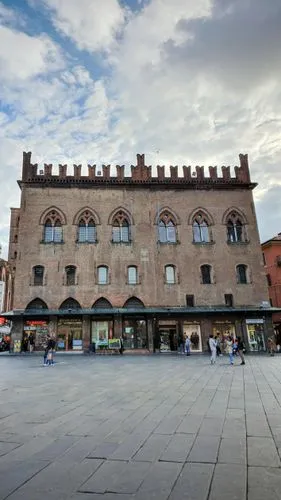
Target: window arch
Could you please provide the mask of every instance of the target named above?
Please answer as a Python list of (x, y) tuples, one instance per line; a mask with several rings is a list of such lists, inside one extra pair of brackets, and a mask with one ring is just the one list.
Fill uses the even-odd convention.
[(86, 209), (80, 217), (78, 224), (78, 242), (81, 243), (95, 243), (97, 240), (97, 236), (96, 225), (95, 220), (91, 212), (87, 210)]
[(201, 280), (202, 284), (211, 284), (212, 282), (212, 266), (208, 264), (205, 264), (200, 267), (201, 275)]
[(166, 265), (165, 268), (165, 283), (168, 284), (175, 284), (176, 282), (176, 270), (174, 265)]
[(130, 223), (129, 219), (127, 215), (124, 211), (121, 210), (116, 213), (112, 219), (112, 242), (117, 243), (122, 243), (120, 242), (129, 243), (130, 241), (130, 231), (131, 233)]
[(44, 275), (44, 266), (40, 265), (36, 265), (38, 266), (34, 266), (32, 270), (32, 279), (33, 285), (37, 286), (41, 286), (43, 285)]
[(237, 283), (242, 284), (246, 284), (248, 283), (248, 279), (247, 275), (248, 271), (247, 265), (241, 264), (240, 264), (236, 266), (237, 279)]
[(41, 299), (39, 298), (35, 298), (35, 299), (28, 303), (27, 307), (26, 305), (26, 310), (42, 310), (48, 309), (48, 307), (46, 303)]
[(71, 296), (64, 301), (62, 303), (59, 308), (60, 310), (77, 309), (81, 309), (81, 306), (78, 301), (74, 299)]
[(55, 210), (51, 210), (47, 215), (45, 219), (44, 225), (44, 229), (43, 240), (46, 243), (60, 243), (63, 241), (62, 222), (60, 214)]
[(128, 284), (134, 285), (138, 283), (138, 270), (136, 266), (128, 266), (127, 271), (127, 280)]
[(76, 285), (76, 266), (70, 265), (65, 267), (65, 285), (67, 286), (71, 286)]
[(168, 211), (164, 211), (159, 215), (158, 222), (158, 234), (159, 242), (162, 243), (176, 243), (177, 241), (176, 223), (174, 218)]
[(206, 216), (202, 212), (198, 212), (193, 218), (192, 222), (193, 234), (193, 242), (196, 243), (209, 243), (211, 240), (211, 236), (210, 231), (209, 222)]
[(108, 267), (106, 266), (99, 266), (97, 270), (97, 280), (99, 285), (105, 285), (109, 283), (109, 276)]
[(135, 297), (129, 297), (131, 298), (127, 299), (123, 306), (125, 308), (140, 308), (140, 309), (145, 307), (144, 304), (139, 298)]
[(96, 300), (92, 306), (92, 308), (103, 308), (108, 309), (112, 308), (112, 304), (105, 298), (104, 297), (100, 297), (100, 298)]

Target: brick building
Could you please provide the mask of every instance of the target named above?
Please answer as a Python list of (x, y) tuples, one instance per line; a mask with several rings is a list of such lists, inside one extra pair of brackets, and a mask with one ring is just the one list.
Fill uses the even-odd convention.
[[(262, 247), (264, 267), (268, 286), (269, 298), (271, 306), (281, 308), (281, 232), (278, 235), (262, 243)], [(275, 312), (272, 317), (276, 335), (276, 340), (279, 345), (281, 345), (281, 312)]]
[(130, 173), (119, 165), (114, 170), (108, 165), (104, 165), (100, 173), (95, 166), (88, 166), (88, 176), (82, 175), (81, 165), (75, 165), (72, 176), (67, 171), (67, 165), (59, 165), (59, 173), (55, 175), (50, 164), (45, 164), (43, 171), (31, 163), (31, 153), (23, 153), (22, 179), (18, 182), (22, 193), (20, 208), (11, 208), (9, 260), (15, 271), (15, 288), (13, 309), (6, 316), (13, 319), (13, 338), (16, 343), (32, 334), (35, 338), (37, 350), (42, 348), (45, 335), (49, 332), (56, 335), (59, 349), (86, 350), (91, 342), (112, 348), (115, 339), (123, 337), (125, 349), (176, 350), (184, 334), (190, 335), (193, 351), (205, 350), (209, 333), (242, 335), (251, 350), (263, 350), (265, 337), (272, 331), (271, 315), (273, 311), (268, 302), (268, 294), (258, 233), (252, 191), (256, 185), (250, 181), (247, 155), (240, 155), (240, 163), (232, 177), (230, 167), (223, 167), (218, 174), (217, 167), (209, 167), (209, 176), (204, 175), (204, 167), (184, 167), (180, 173), (177, 166), (171, 166), (167, 177), (164, 166), (157, 166), (156, 176), (150, 166), (146, 166), (144, 155), (137, 155), (137, 166), (131, 166)]

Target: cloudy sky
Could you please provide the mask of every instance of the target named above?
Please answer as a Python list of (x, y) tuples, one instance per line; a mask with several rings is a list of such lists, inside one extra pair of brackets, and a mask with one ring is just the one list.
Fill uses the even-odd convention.
[(133, 164), (137, 152), (146, 153), (148, 164), (236, 165), (240, 152), (249, 154), (252, 179), (259, 183), (255, 196), (261, 239), (266, 240), (281, 230), (281, 85), (281, 0), (0, 0), (0, 242), (3, 248), (2, 257), (7, 255), (9, 207), (19, 205), (19, 191), (16, 182), (21, 172), (22, 151), (33, 151), (33, 163), (98, 163)]

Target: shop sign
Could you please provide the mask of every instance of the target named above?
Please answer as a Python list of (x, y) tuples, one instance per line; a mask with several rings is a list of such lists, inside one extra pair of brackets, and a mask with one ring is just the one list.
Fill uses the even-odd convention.
[(120, 339), (109, 339), (108, 344), (108, 348), (111, 349), (119, 349), (121, 348), (121, 344)]
[(27, 326), (47, 326), (47, 322), (42, 320), (29, 320), (25, 321), (25, 323)]
[(74, 339), (72, 343), (72, 346), (73, 350), (81, 350), (82, 348), (82, 340)]
[(24, 326), (24, 331), (36, 331), (36, 326)]
[(59, 325), (68, 325), (72, 326), (77, 325), (79, 325), (83, 322), (79, 319), (59, 319)]
[(246, 319), (246, 324), (263, 324), (264, 322), (264, 320), (260, 318), (256, 319)]
[(65, 347), (65, 342), (63, 341), (59, 341), (57, 344), (58, 348), (60, 349), (64, 349)]

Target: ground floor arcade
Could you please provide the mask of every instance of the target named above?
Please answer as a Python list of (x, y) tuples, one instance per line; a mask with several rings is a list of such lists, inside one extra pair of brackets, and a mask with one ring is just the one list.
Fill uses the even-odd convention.
[(165, 308), (151, 309), (145, 308), (136, 310), (116, 309), (107, 310), (51, 311), (47, 310), (7, 313), (12, 322), (11, 335), (12, 348), (14, 352), (33, 350), (40, 351), (44, 349), (47, 336), (51, 335), (56, 339), (58, 351), (88, 351), (94, 348), (98, 351), (117, 350), (120, 346), (121, 338), (125, 351), (170, 352), (176, 352), (181, 349), (182, 344), (187, 335), (191, 339), (191, 352), (203, 352), (207, 350), (208, 337), (211, 333), (219, 338), (223, 350), (226, 337), (230, 335), (243, 338), (247, 350), (261, 352), (266, 350), (267, 338), (274, 335), (271, 311), (251, 308), (242, 310), (221, 308), (208, 309), (198, 308), (191, 310), (187, 308), (177, 308), (169, 309)]

